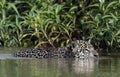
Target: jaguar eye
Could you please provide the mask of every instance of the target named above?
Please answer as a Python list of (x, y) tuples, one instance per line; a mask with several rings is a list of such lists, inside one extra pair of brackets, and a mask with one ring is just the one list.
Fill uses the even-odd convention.
[(86, 48), (85, 51), (89, 52), (88, 48), (87, 50)]

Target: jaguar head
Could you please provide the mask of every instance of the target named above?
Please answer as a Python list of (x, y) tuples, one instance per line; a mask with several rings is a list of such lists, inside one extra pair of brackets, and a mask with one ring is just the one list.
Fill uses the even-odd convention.
[(98, 57), (98, 53), (97, 52), (94, 48), (92, 44), (90, 43), (90, 39), (89, 41), (77, 40), (75, 42), (74, 40), (71, 44), (71, 47), (72, 51), (74, 54), (76, 58), (83, 58), (94, 57)]

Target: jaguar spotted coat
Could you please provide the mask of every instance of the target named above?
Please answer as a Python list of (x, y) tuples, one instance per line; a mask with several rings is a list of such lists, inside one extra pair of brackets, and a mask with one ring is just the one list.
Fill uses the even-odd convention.
[(69, 45), (65, 47), (60, 47), (55, 50), (46, 49), (38, 48), (40, 49), (35, 48), (37, 49), (28, 49), (21, 51), (18, 52), (13, 55), (17, 57), (21, 57), (36, 58), (85, 58), (94, 57), (98, 57), (98, 54), (90, 42), (90, 41), (77, 40), (75, 41), (71, 41), (73, 42)]

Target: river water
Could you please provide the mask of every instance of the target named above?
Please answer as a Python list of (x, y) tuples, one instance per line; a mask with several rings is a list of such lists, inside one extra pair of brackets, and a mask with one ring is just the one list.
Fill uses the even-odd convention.
[(93, 59), (61, 59), (35, 59), (21, 58), (17, 58), (13, 57), (10, 53), (14, 50), (17, 50), (15, 49), (7, 49), (3, 48), (5, 49), (0, 49), (0, 77), (120, 77), (120, 57), (113, 57), (101, 56), (99, 60)]

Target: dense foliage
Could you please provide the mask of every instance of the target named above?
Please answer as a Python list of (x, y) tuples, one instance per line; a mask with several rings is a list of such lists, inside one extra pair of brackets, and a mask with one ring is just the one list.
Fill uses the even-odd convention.
[(63, 46), (67, 44), (71, 41), (77, 39), (81, 39), (86, 40), (91, 39), (97, 49), (101, 48), (106, 49), (120, 48), (120, 0), (0, 0), (0, 45), (3, 46), (35, 46), (37, 47), (45, 44), (49, 45), (53, 47), (59, 46)]

